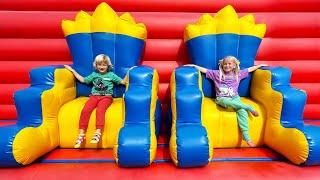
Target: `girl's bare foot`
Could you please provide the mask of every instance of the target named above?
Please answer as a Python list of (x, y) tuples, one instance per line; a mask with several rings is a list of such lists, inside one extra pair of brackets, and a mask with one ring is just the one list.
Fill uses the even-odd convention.
[(256, 145), (250, 140), (248, 141), (246, 141), (249, 146), (250, 147), (254, 147)]
[(260, 115), (259, 114), (256, 110), (252, 110), (254, 111), (251, 111), (251, 114), (256, 117)]

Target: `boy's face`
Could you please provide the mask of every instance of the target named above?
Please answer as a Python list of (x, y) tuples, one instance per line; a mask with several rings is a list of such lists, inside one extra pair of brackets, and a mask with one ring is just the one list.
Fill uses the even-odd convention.
[(223, 71), (226, 73), (233, 71), (233, 69), (234, 69), (236, 65), (234, 61), (231, 59), (224, 59), (223, 64)]
[(96, 66), (98, 72), (102, 74), (106, 73), (108, 69), (108, 67), (107, 63), (101, 62), (102, 63), (97, 63)]

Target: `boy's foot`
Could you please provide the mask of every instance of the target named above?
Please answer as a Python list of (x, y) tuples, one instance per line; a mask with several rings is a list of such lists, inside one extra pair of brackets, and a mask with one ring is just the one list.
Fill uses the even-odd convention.
[(248, 141), (246, 141), (249, 146), (250, 147), (254, 147), (256, 145), (250, 140)]
[(82, 143), (83, 142), (85, 138), (85, 134), (79, 134), (78, 139), (77, 137), (76, 145), (75, 143), (74, 148), (80, 148)]
[(256, 117), (260, 115), (259, 114), (256, 110), (252, 110), (254, 111), (251, 111), (251, 114)]
[(91, 139), (90, 143), (95, 144), (96, 144), (100, 141), (101, 135), (101, 133), (99, 132), (95, 132), (92, 138)]

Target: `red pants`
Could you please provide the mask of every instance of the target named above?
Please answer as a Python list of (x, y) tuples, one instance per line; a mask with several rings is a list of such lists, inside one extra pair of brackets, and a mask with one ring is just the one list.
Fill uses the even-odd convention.
[(85, 105), (81, 113), (79, 125), (79, 128), (82, 129), (86, 130), (87, 128), (91, 113), (96, 107), (96, 129), (102, 129), (104, 126), (105, 117), (105, 113), (108, 107), (111, 105), (113, 100), (112, 96), (101, 96), (91, 95)]

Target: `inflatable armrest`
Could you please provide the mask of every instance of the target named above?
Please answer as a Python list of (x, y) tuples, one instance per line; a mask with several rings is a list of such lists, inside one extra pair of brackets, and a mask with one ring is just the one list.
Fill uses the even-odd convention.
[(289, 69), (282, 67), (277, 67), (273, 68), (265, 68), (254, 72), (250, 92), (252, 98), (264, 105), (267, 112), (267, 117), (264, 141), (270, 147), (283, 155), (295, 164), (312, 165), (319, 164), (320, 157), (318, 152), (320, 151), (320, 139), (316, 137), (316, 129), (320, 131), (319, 127), (311, 127), (304, 126), (302, 118), (304, 106), (306, 101), (306, 96), (305, 92), (291, 87), (290, 84), (290, 79), (291, 73)]
[(0, 166), (5, 167), (12, 167), (30, 164), (39, 157), (53, 149), (59, 145), (59, 138), (57, 117), (60, 106), (70, 100), (75, 98), (75, 83), (73, 75), (67, 70), (58, 66), (48, 66), (34, 69), (30, 72), (31, 84), (29, 88), (15, 92), (14, 97), (18, 116), (17, 125), (4, 127), (0, 128), (1, 137), (0, 144), (0, 156), (5, 158), (0, 162)]
[(201, 114), (203, 101), (203, 95), (201, 87), (201, 76), (199, 71), (191, 67), (180, 67), (173, 72), (170, 83), (172, 116), (172, 124), (170, 142), (169, 148), (171, 157), (176, 166), (181, 167), (194, 167), (207, 165), (212, 157), (212, 143), (209, 143), (209, 140), (206, 128), (202, 124)]
[(144, 66), (136, 67), (129, 71), (129, 80), (124, 97), (124, 124), (120, 131), (114, 151), (116, 161), (120, 166), (127, 167), (141, 167), (148, 166), (153, 160), (155, 156), (157, 147), (156, 130), (156, 126), (159, 122), (161, 117), (160, 104), (157, 95), (159, 83), (158, 82), (158, 75), (155, 69)]

